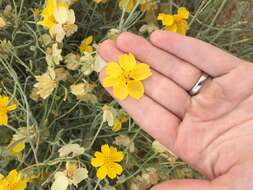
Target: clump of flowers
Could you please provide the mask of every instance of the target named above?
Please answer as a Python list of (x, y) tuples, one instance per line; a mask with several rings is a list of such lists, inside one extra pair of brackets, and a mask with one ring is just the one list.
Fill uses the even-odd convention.
[(161, 21), (163, 25), (165, 30), (178, 33), (183, 35), (187, 35), (186, 34), (189, 28), (187, 20), (189, 17), (189, 11), (184, 7), (182, 7), (178, 9), (177, 14), (173, 15), (169, 14), (160, 13), (157, 19)]
[(3, 190), (25, 190), (27, 186), (27, 181), (23, 179), (22, 178), (22, 173), (18, 172), (15, 168), (14, 170), (10, 171), (8, 175), (4, 177), (1, 173), (0, 176), (0, 189)]
[(73, 33), (77, 31), (77, 26), (73, 23), (75, 23), (75, 15), (74, 10), (70, 9), (70, 3), (69, 1), (53, 0), (47, 0), (47, 1), (46, 5), (41, 14), (43, 18), (43, 20), (39, 21), (38, 24), (41, 25), (47, 29), (49, 29), (49, 31), (51, 35), (57, 42), (61, 42), (64, 39), (65, 35), (68, 36), (72, 35)]
[(9, 97), (7, 96), (0, 96), (0, 126), (2, 125), (6, 126), (8, 123), (8, 112), (15, 110), (17, 107), (17, 105), (15, 104), (8, 104), (10, 103), (9, 101)]
[(148, 65), (143, 63), (137, 64), (136, 60), (133, 54), (129, 53), (130, 54), (124, 54), (120, 56), (119, 61), (118, 63), (114, 62), (112, 62), (108, 63), (105, 69), (105, 72), (106, 76), (103, 80), (103, 86), (106, 87), (113, 87), (113, 93), (116, 98), (120, 100), (123, 100), (129, 96), (130, 96), (136, 99), (140, 99), (144, 94), (144, 87), (141, 81), (146, 79), (150, 77), (152, 74), (149, 66)]
[(107, 176), (112, 179), (116, 178), (117, 176), (122, 174), (123, 170), (123, 169), (120, 164), (117, 163), (120, 162), (123, 160), (124, 156), (123, 152), (117, 151), (118, 150), (114, 147), (110, 146), (107, 144), (101, 146), (101, 152), (98, 152), (98, 150), (95, 154), (95, 158), (92, 158), (91, 163), (94, 167), (98, 168), (97, 172), (97, 176), (99, 179), (103, 179)]

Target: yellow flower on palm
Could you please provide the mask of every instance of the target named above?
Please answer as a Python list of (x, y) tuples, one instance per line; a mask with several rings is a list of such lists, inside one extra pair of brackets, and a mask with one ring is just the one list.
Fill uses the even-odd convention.
[(159, 14), (158, 19), (158, 20), (162, 21), (162, 23), (164, 27), (165, 30), (178, 33), (184, 35), (186, 35), (187, 31), (189, 28), (187, 20), (189, 17), (189, 11), (184, 7), (182, 7), (178, 9), (177, 14), (173, 15), (169, 14), (162, 14), (164, 13)]
[(149, 65), (142, 63), (137, 64), (135, 58), (133, 54), (129, 53), (130, 54), (123, 54), (119, 59), (119, 63), (114, 62), (108, 63), (105, 69), (105, 72), (106, 76), (103, 81), (103, 86), (106, 87), (113, 87), (113, 92), (114, 96), (120, 100), (122, 100), (128, 97), (128, 95), (136, 99), (140, 99), (144, 94), (144, 87), (141, 81), (145, 79), (146, 79), (152, 75)]
[(14, 104), (9, 105), (9, 97), (5, 96), (0, 96), (0, 126), (3, 125), (7, 126), (6, 125), (8, 124), (8, 112), (15, 110), (18, 107), (16, 106), (18, 105)]
[(93, 37), (92, 35), (86, 38), (82, 41), (79, 50), (80, 48), (80, 50), (81, 55), (82, 53), (86, 52), (90, 53), (93, 52), (93, 47), (91, 45), (93, 41)]
[(124, 156), (123, 152), (117, 151), (118, 150), (114, 147), (110, 146), (107, 144), (101, 146), (101, 152), (98, 152), (98, 150), (95, 154), (95, 158), (92, 158), (91, 163), (93, 167), (100, 168), (97, 170), (97, 174), (96, 174), (99, 179), (104, 179), (107, 175), (112, 179), (116, 178), (117, 176), (122, 174), (123, 170), (122, 166), (117, 162), (121, 162), (123, 160)]
[(0, 177), (0, 190), (25, 190), (25, 189), (27, 185), (27, 181), (23, 179), (22, 178), (21, 173), (16, 171), (16, 169), (15, 169), (11, 171), (10, 171), (8, 175), (9, 176), (4, 177), (2, 174)]

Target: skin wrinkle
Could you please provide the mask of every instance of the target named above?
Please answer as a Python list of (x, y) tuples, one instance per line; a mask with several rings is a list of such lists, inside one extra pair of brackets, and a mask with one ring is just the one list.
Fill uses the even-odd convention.
[[(207, 143), (199, 152), (195, 153), (195, 155), (205, 155), (204, 153), (206, 149), (215, 142), (215, 138), (219, 138), (218, 139), (231, 130), (233, 127), (229, 127), (227, 130), (223, 131), (222, 131), (217, 135), (216, 135), (208, 142)], [(237, 103), (239, 104), (233, 106), (233, 108), (229, 109), (231, 110), (223, 114), (217, 118), (214, 119), (216, 120), (210, 119), (202, 121), (204, 120), (198, 120), (202, 123), (200, 124), (203, 125), (203, 123), (207, 123), (211, 121), (212, 121), (213, 124), (211, 125), (216, 125), (215, 122), (221, 119), (227, 115), (229, 115), (235, 109), (241, 105), (241, 103)], [(216, 174), (215, 169), (211, 166), (211, 173), (210, 177), (213, 178)], [(199, 159), (202, 160), (208, 160), (207, 158), (211, 156), (205, 156), (202, 158)], [(216, 159), (219, 159), (217, 158), (210, 162), (210, 165), (214, 165), (214, 164), (211, 163), (216, 163)], [(224, 90), (220, 84), (218, 82), (218, 84), (221, 88), (223, 93), (221, 94), (224, 94)], [(206, 86), (204, 88), (208, 88), (208, 84), (206, 84)], [(192, 112), (188, 112), (189, 114)], [(178, 138), (177, 136), (176, 139)], [(203, 88), (201, 89), (203, 90)], [(193, 117), (195, 117), (194, 115)]]
[[(221, 135), (215, 140), (207, 146), (206, 147), (202, 153), (204, 155), (204, 159), (210, 157), (210, 156), (212, 153), (220, 155), (220, 153), (219, 148), (222, 147), (223, 144), (231, 142), (235, 142), (235, 139), (237, 139), (237, 137), (242, 137), (240, 134), (240, 136), (230, 137), (232, 136), (227, 137), (227, 139)], [(221, 156), (219, 156), (214, 160), (213, 161), (213, 166), (214, 176), (217, 177), (221, 175), (223, 175), (229, 172), (229, 171), (233, 166), (234, 165), (238, 165), (235, 163), (239, 162), (239, 160), (235, 160), (234, 162), (230, 164), (231, 166), (227, 169), (224, 171), (218, 171), (217, 167), (218, 168), (221, 168), (217, 166), (220, 162), (223, 163), (223, 161), (218, 162), (220, 158), (221, 160)], [(237, 124), (222, 134), (228, 134), (228, 132), (236, 130), (240, 127), (242, 126), (239, 126), (247, 123), (253, 121), (253, 119), (250, 118), (240, 122), (240, 124)], [(245, 135), (243, 137), (253, 137), (253, 131), (252, 133), (248, 133)], [(223, 139), (224, 138), (226, 139)]]

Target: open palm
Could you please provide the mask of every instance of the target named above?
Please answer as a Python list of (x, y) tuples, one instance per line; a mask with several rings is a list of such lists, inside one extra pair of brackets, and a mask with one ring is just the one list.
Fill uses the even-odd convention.
[[(251, 190), (253, 186), (253, 75), (253, 65), (199, 40), (164, 31), (156, 31), (150, 37), (149, 41), (131, 33), (124, 33), (119, 36), (116, 42), (108, 40), (101, 44), (99, 50), (100, 55), (107, 61), (117, 60), (122, 53), (129, 52), (133, 53), (139, 61), (146, 63), (151, 66), (153, 75), (148, 80), (144, 81), (145, 91), (145, 96), (138, 101), (131, 98), (119, 102), (124, 108), (144, 130), (170, 149), (181, 158), (203, 174), (208, 176), (209, 180), (182, 180), (165, 182), (153, 188), (158, 190)], [(210, 77), (206, 82), (198, 95), (191, 97), (188, 93), (203, 73), (207, 73)]]

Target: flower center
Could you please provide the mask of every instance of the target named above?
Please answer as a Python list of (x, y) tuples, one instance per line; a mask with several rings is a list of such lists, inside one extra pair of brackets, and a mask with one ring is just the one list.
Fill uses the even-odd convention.
[(130, 76), (130, 72), (124, 72), (122, 75), (122, 79), (125, 84), (126, 84), (131, 80), (132, 80), (134, 79)]
[(108, 156), (104, 156), (104, 162), (107, 167), (110, 167), (111, 164), (114, 163), (110, 155), (106, 155)]

